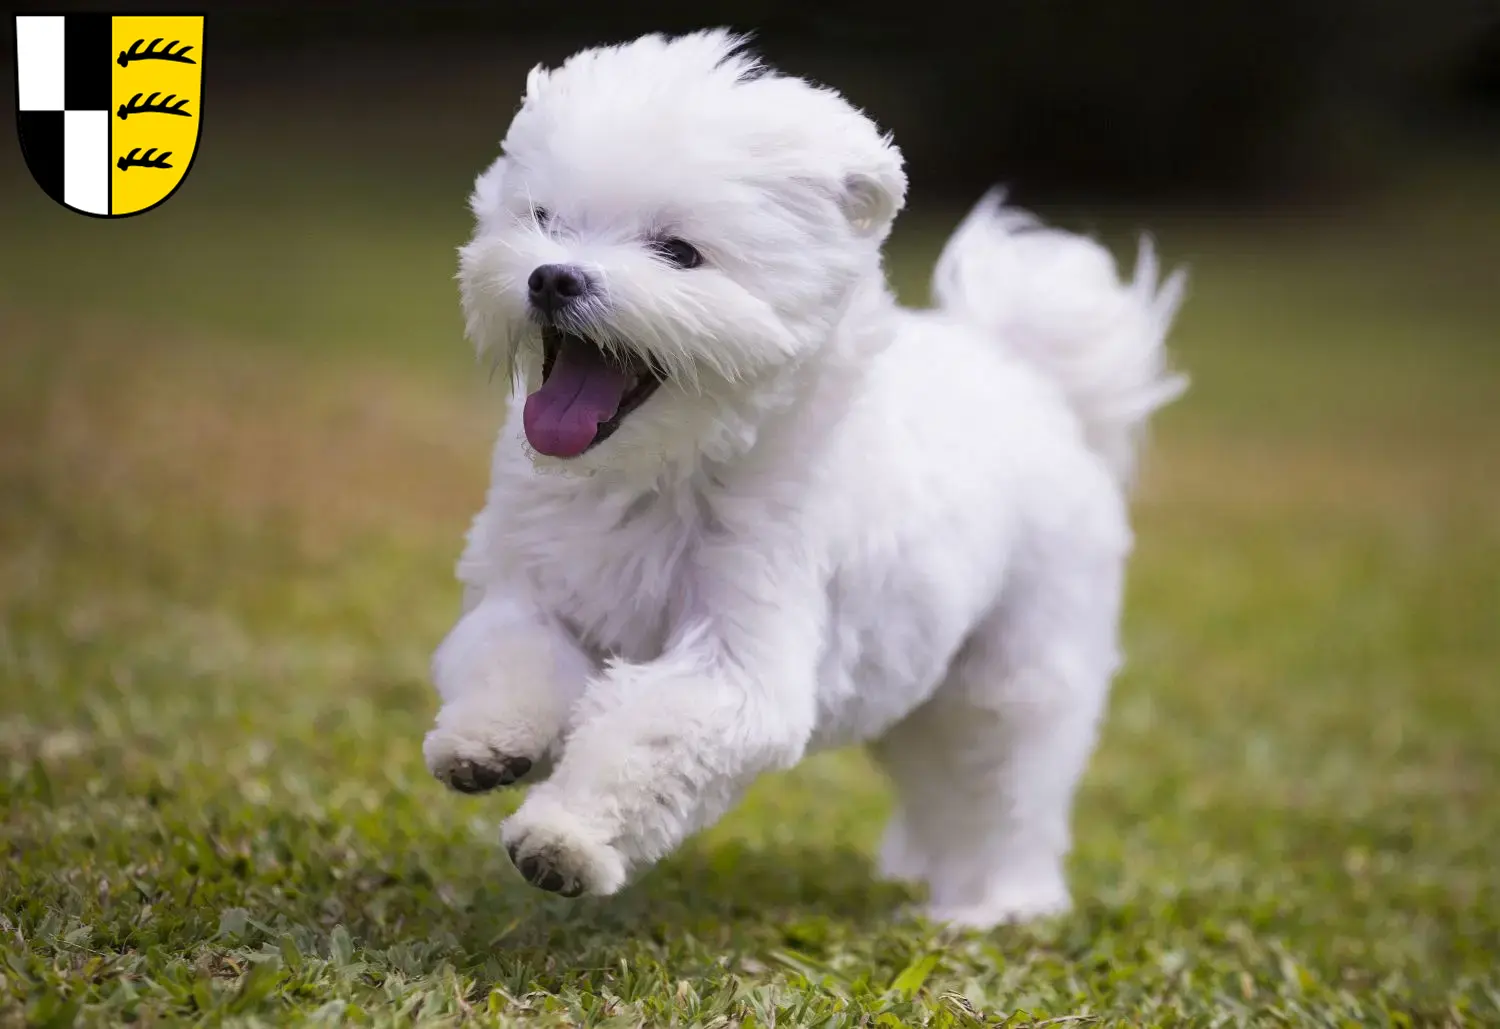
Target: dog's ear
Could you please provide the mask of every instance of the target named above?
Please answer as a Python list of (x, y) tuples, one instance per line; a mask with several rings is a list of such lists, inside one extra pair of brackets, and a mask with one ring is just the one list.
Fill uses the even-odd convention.
[(888, 135), (880, 140), (877, 148), (864, 165), (848, 173), (843, 180), (840, 205), (851, 225), (860, 236), (882, 239), (887, 235), (895, 217), (904, 204), (907, 182), (903, 167), (903, 157)]

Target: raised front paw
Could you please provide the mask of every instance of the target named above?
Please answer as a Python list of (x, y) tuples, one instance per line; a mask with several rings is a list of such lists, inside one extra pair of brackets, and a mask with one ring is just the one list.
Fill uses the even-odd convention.
[(423, 751), (428, 769), (439, 781), (463, 793), (478, 793), (544, 776), (550, 767), (549, 751), (560, 729), (553, 718), (536, 718), (536, 714), (498, 703), (492, 698), (469, 698), (445, 705), (438, 715), (436, 725), (425, 737)]
[(626, 865), (619, 852), (599, 831), (573, 815), (551, 798), (534, 794), (502, 827), (502, 841), (512, 861), (529, 884), (570, 898), (584, 894), (607, 895), (618, 891), (626, 879)]

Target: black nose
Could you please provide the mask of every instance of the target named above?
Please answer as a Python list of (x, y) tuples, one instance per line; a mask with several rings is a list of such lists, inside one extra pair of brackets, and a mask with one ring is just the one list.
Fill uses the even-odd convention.
[(550, 264), (537, 267), (530, 275), (528, 280), (529, 294), (532, 304), (547, 314), (555, 313), (586, 292), (588, 287), (588, 281), (584, 272), (575, 265), (559, 264)]

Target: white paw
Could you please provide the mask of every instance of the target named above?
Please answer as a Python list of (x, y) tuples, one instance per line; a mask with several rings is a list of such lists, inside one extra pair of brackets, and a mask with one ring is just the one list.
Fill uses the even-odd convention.
[(569, 897), (585, 894), (608, 895), (618, 891), (625, 881), (627, 871), (623, 858), (604, 835), (567, 811), (549, 796), (535, 791), (516, 813), (503, 824), (502, 841), (513, 863), (531, 885)]
[(1071, 898), (1065, 885), (1058, 879), (1045, 877), (1038, 880), (1019, 880), (996, 883), (975, 903), (932, 903), (927, 909), (927, 916), (931, 921), (963, 928), (988, 929), (999, 925), (1021, 923), (1068, 913), (1071, 907)]
[(479, 792), (542, 774), (562, 733), (574, 699), (580, 694), (589, 671), (587, 659), (534, 617), (520, 612), (500, 601), (484, 601), (460, 619), (432, 656), (432, 681), (444, 702), (423, 748), (429, 769), (438, 779), (463, 792)]
[(446, 704), (438, 714), (435, 727), (425, 736), (423, 751), (427, 766), (438, 780), (461, 792), (476, 793), (519, 782), (528, 776), (543, 778), (550, 763), (549, 751), (561, 731), (561, 718), (546, 705), (515, 704), (512, 698), (471, 696)]

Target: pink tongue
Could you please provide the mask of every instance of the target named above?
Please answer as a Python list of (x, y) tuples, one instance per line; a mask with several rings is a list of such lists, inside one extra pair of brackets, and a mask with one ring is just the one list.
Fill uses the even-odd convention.
[(527, 398), (522, 415), (526, 438), (537, 451), (548, 456), (566, 458), (580, 455), (595, 439), (599, 424), (613, 418), (617, 412), (631, 378), (629, 373), (608, 362), (598, 347), (564, 334), (550, 374), (541, 387)]

